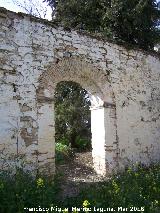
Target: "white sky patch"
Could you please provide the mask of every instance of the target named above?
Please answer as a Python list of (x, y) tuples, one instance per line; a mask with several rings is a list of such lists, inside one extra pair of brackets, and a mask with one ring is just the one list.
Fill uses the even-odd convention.
[[(22, 8), (13, 3), (13, 1), (11, 0), (0, 0), (0, 7), (3, 7), (7, 9), (8, 10), (16, 12), (22, 12), (26, 13), (26, 11)], [(47, 9), (47, 10), (46, 14), (45, 19), (51, 20), (52, 19), (51, 16), (52, 11), (50, 7), (48, 5), (47, 7), (47, 3), (43, 3), (43, 0), (37, 0), (37, 2), (45, 8)], [(41, 14), (41, 17), (44, 18), (43, 15), (44, 15), (43, 12), (42, 12), (39, 10)], [(23, 1), (23, 0), (19, 0), (19, 1), (22, 5)], [(34, 3), (34, 0), (33, 1)], [(38, 10), (38, 7), (37, 8)]]

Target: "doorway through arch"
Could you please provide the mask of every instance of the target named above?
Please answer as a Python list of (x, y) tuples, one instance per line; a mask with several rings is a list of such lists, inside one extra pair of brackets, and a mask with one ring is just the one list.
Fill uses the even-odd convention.
[(94, 168), (97, 174), (104, 175), (109, 174), (118, 169), (118, 142), (117, 137), (116, 114), (116, 110), (114, 96), (111, 85), (109, 84), (106, 72), (95, 67), (91, 64), (80, 58), (73, 57), (71, 58), (65, 58), (54, 63), (42, 74), (39, 80), (39, 87), (37, 91), (38, 111), (38, 121), (39, 125), (38, 134), (38, 157), (39, 167), (40, 171), (53, 175), (55, 171), (55, 124), (54, 101), (54, 96), (56, 87), (59, 82), (66, 81), (70, 81), (78, 83), (83, 88), (87, 91), (90, 97), (91, 105), (91, 121), (92, 143), (92, 153)]
[(78, 151), (87, 151), (91, 150), (91, 118), (90, 107), (91, 105), (89, 95), (86, 90), (82, 88), (79, 84), (71, 81), (62, 81), (57, 84), (55, 92), (55, 97), (54, 101), (55, 109), (55, 139), (56, 143), (58, 143), (66, 145)]

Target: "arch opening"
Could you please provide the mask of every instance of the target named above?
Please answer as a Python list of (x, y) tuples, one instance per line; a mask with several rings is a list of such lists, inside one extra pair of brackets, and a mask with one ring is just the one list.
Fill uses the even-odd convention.
[[(57, 83), (55, 90), (54, 97), (55, 123), (55, 157), (57, 165), (60, 161), (67, 160), (63, 158), (70, 156), (64, 156), (64, 152), (71, 154), (74, 148), (75, 154), (75, 160), (79, 159), (78, 167), (83, 174), (82, 167), (83, 167), (85, 173), (88, 169), (88, 175), (94, 173), (91, 168), (95, 167), (96, 173), (104, 175), (106, 173), (105, 168), (105, 162), (104, 139), (105, 135), (103, 102), (100, 97), (96, 94), (92, 95), (90, 91), (86, 91), (79, 83), (71, 81), (61, 81)], [(73, 175), (74, 174), (73, 167), (74, 158), (72, 158), (73, 162), (71, 167)], [(86, 165), (84, 165), (83, 161), (91, 167), (87, 169)], [(95, 160), (93, 160), (97, 155), (99, 152), (99, 157)], [(88, 108), (86, 110), (82, 109), (84, 107)], [(85, 159), (87, 155), (88, 163)], [(69, 169), (67, 164), (66, 170)], [(85, 150), (88, 153), (84, 153)], [(91, 124), (91, 119), (92, 121), (92, 127)], [(92, 133), (90, 132), (92, 128)], [(96, 165), (98, 161), (98, 166)], [(77, 165), (75, 162), (75, 167)]]
[[(118, 144), (116, 130), (116, 123), (115, 104), (113, 100), (113, 96), (111, 88), (108, 82), (107, 77), (104, 72), (96, 68), (92, 65), (86, 62), (81, 59), (65, 59), (53, 65), (41, 76), (39, 88), (37, 91), (38, 109), (38, 113), (39, 117), (38, 120), (39, 124), (38, 143), (39, 150), (38, 153), (40, 160), (39, 167), (43, 170), (49, 169), (48, 173), (55, 173), (55, 142), (53, 144), (53, 140), (55, 141), (55, 129), (54, 96), (57, 84), (61, 82), (66, 82), (71, 81), (77, 83), (88, 92), (91, 104), (90, 111), (91, 109), (91, 121), (92, 143), (92, 153), (94, 168), (97, 173), (101, 175), (105, 175), (107, 173), (111, 173), (117, 167), (118, 157)], [(40, 159), (46, 159), (45, 161)]]
[(55, 106), (55, 152), (56, 172), (64, 174), (65, 178), (63, 181), (64, 183), (71, 182), (79, 182), (88, 181), (92, 182), (97, 176), (93, 168), (92, 150), (91, 137), (91, 123), (90, 100), (89, 95), (86, 90), (82, 88), (79, 84), (71, 81), (62, 81), (57, 84), (55, 92), (55, 98), (54, 102)]
[[(70, 81), (63, 81), (58, 83), (56, 87), (54, 99), (55, 111), (55, 141), (58, 142), (64, 143), (67, 145), (71, 144), (70, 145), (71, 148), (74, 148), (80, 151), (84, 151), (87, 149), (88, 151), (91, 147), (91, 127), (90, 104), (91, 106), (89, 95), (85, 89), (84, 89), (78, 84), (74, 82)], [(85, 140), (81, 142), (85, 144), (80, 144), (78, 143), (78, 139), (83, 139)]]

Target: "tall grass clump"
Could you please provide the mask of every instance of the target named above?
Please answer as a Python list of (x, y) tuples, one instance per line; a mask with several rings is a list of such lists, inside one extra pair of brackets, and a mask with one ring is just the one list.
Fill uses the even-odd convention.
[(25, 213), (24, 208), (38, 207), (39, 206), (48, 207), (57, 203), (58, 184), (55, 184), (56, 180), (49, 180), (38, 177), (35, 179), (27, 173), (24, 173), (21, 169), (17, 169), (17, 170), (16, 174), (11, 176), (10, 174), (5, 172), (1, 173), (0, 178), (0, 212), (3, 213)]

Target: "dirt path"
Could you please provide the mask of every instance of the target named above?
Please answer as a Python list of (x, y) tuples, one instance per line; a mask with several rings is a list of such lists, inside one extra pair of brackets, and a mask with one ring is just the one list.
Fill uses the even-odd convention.
[(62, 178), (60, 183), (61, 185), (61, 195), (62, 199), (69, 197), (73, 197), (77, 195), (82, 188), (90, 185), (93, 183), (97, 182), (104, 181), (104, 178), (96, 174), (93, 168), (93, 165), (91, 152), (85, 152), (83, 153), (75, 153), (75, 155), (70, 161), (63, 164), (57, 166), (57, 172), (63, 174), (63, 178)]

